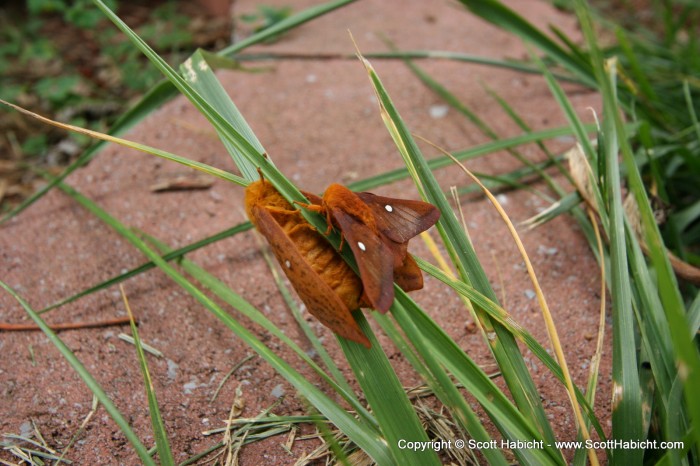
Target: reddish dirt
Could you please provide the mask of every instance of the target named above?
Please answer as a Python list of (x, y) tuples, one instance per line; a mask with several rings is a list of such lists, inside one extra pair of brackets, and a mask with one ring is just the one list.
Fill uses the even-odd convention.
[[(381, 120), (372, 89), (362, 65), (356, 60), (285, 61), (265, 65), (265, 72), (220, 72), (220, 79), (278, 167), (306, 190), (321, 192), (330, 182), (351, 182), (401, 166), (401, 160)], [(274, 404), (276, 414), (302, 414), (305, 408), (292, 387), (257, 357), (247, 362), (228, 380), (215, 402), (208, 401), (226, 373), (253, 352), (159, 270), (152, 270), (124, 283), (132, 308), (139, 317), (141, 338), (165, 355), (148, 359), (176, 461), (181, 461), (221, 441), (221, 436), (204, 437), (202, 431), (222, 426), (240, 385), (244, 402), (243, 416), (254, 416)], [(0, 229), (1, 278), (38, 309), (144, 262), (144, 257), (119, 236), (61, 192), (55, 191)], [(152, 234), (176, 248), (243, 222), (243, 189), (217, 179), (209, 190), (155, 193), (149, 189), (158, 179), (187, 171), (182, 167), (120, 147), (110, 147), (67, 181), (124, 223)], [(449, 50), (498, 58), (526, 56), (525, 47), (518, 41), (446, 2), (405, 2), (399, 11), (387, 1), (362, 1), (308, 24), (259, 51), (319, 53), (354, 53), (347, 31), (351, 30), (363, 52), (384, 51), (386, 37), (401, 49)], [(41, 332), (3, 332), (0, 336), (0, 432), (27, 432), (33, 422), (51, 447), (62, 450), (90, 411), (92, 394)], [(551, 307), (576, 384), (584, 387), (595, 346), (600, 301), (598, 267), (579, 229), (572, 220), (563, 217), (533, 231), (518, 227)], [(505, 137), (521, 133), (485, 91), (494, 89), (537, 130), (566, 124), (542, 78), (489, 67), (429, 59), (419, 63)], [(521, 260), (503, 224), (489, 203), (477, 197), (461, 200), (475, 248), (493, 284), (512, 316), (548, 348), (547, 334)], [(144, 391), (134, 348), (116, 337), (129, 327), (61, 331), (60, 336), (98, 380), (147, 445), (153, 444)], [(251, 232), (213, 244), (188, 256), (265, 312), (290, 337), (308, 347), (281, 300)], [(372, 61), (411, 131), (453, 151), (487, 142), (487, 138), (453, 109), (437, 119), (430, 111), (444, 104), (399, 61)], [(233, 166), (212, 128), (183, 97), (168, 103), (128, 134), (128, 138), (226, 169)], [(456, 295), (429, 277), (423, 290), (412, 296), (479, 363), (493, 369), (489, 350)], [(137, 464), (136, 454), (102, 407), (66, 456), (77, 464)], [(576, 429), (566, 393), (531, 353), (523, 351), (559, 439), (574, 440)], [(48, 322), (91, 321), (125, 316), (125, 310), (117, 286), (46, 314)], [(291, 464), (316, 443), (297, 441), (290, 455), (282, 447), (285, 435), (244, 447), (240, 464)], [(542, 28), (550, 24), (576, 36), (575, 20), (540, 1), (510, 1), (511, 6)], [(500, 200), (514, 222), (521, 222), (548, 206), (530, 191), (504, 193)], [(610, 394), (610, 345), (605, 346), (596, 412), (607, 429)], [(500, 153), (467, 164), (472, 170), (492, 174), (507, 172), (519, 165), (508, 154)], [(419, 380), (386, 337), (379, 338), (406, 387)], [(26, 324), (27, 314), (4, 292), (0, 296), (0, 321)], [(599, 101), (597, 95), (570, 87), (573, 104), (588, 122)], [(443, 188), (471, 182), (458, 169), (448, 167), (435, 173)], [(417, 193), (406, 180), (374, 190), (388, 196), (413, 198)], [(284, 348), (251, 323), (247, 327), (318, 383)], [(332, 335), (313, 321), (338, 362), (343, 359)], [(549, 146), (559, 154), (575, 142), (565, 137)], [(293, 4), (297, 11), (316, 2), (282, 0), (266, 4)], [(429, 258), (426, 247), (416, 239), (411, 250), (420, 257)], [(237, 13), (254, 10), (253, 1), (236, 2)], [(533, 161), (544, 158), (535, 146), (523, 150)], [(437, 156), (436, 150), (424, 145), (426, 157)], [(0, 459), (15, 461), (5, 452), (0, 452)]]

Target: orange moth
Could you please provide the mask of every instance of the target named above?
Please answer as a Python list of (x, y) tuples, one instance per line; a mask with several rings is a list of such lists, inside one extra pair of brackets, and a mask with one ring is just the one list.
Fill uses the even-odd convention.
[(357, 263), (363, 287), (365, 301), (373, 308), (383, 313), (387, 312), (394, 299), (394, 280), (406, 291), (421, 289), (423, 285), (422, 274), (415, 261), (407, 252), (407, 245), (409, 240), (436, 223), (440, 214), (436, 207), (426, 202), (383, 197), (369, 193), (356, 193), (339, 184), (332, 184), (326, 190), (320, 203), (314, 203), (302, 206), (325, 215), (330, 228), (335, 227), (340, 231), (342, 240), (349, 245)]
[[(299, 210), (295, 210), (275, 189), (268, 181), (262, 180), (251, 183), (246, 189), (245, 204), (248, 217), (258, 230), (266, 239), (286, 275), (311, 314), (327, 327), (337, 334), (369, 347), (370, 343), (352, 316), (350, 311), (360, 307), (362, 285), (359, 278), (340, 255), (322, 235), (304, 219)], [(321, 200), (315, 196), (306, 194), (312, 202)]]
[(407, 251), (408, 240), (433, 225), (439, 217), (439, 211), (429, 203), (388, 198), (366, 193), (355, 193), (338, 184), (331, 185), (321, 198), (309, 193), (303, 193), (312, 203), (301, 205), (325, 215), (329, 225), (328, 234), (334, 226), (341, 234), (341, 249), (344, 242), (349, 244), (358, 265), (360, 276), (355, 273), (327, 240), (264, 179), (250, 184), (246, 190), (245, 204), (248, 217), (266, 239), (288, 278), (311, 314), (336, 334), (369, 347), (369, 341), (351, 315), (351, 311), (361, 307), (370, 307), (386, 313), (394, 299), (393, 281), (406, 291), (418, 290), (423, 286), (421, 270)]

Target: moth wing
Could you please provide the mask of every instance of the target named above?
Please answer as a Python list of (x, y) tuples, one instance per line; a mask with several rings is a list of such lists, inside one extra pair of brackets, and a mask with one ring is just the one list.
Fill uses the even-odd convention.
[(338, 224), (346, 242), (350, 247), (357, 263), (365, 295), (373, 308), (383, 313), (387, 312), (393, 301), (394, 297), (393, 280), (394, 256), (391, 250), (380, 237), (366, 225), (340, 209), (331, 209), (331, 214)]
[(355, 193), (373, 212), (380, 231), (390, 239), (399, 243), (404, 243), (434, 225), (440, 217), (440, 211), (430, 203), (414, 200), (408, 200), (385, 197), (365, 192)]
[(422, 272), (415, 260), (410, 254), (406, 254), (404, 262), (400, 267), (394, 267), (394, 280), (404, 291), (408, 292), (418, 290), (423, 288), (423, 279)]
[(308, 199), (311, 204), (320, 205), (322, 204), (322, 198), (317, 195), (313, 193), (302, 190), (302, 194)]
[(337, 294), (318, 275), (299, 252), (296, 246), (267, 209), (261, 206), (254, 206), (252, 210), (256, 225), (261, 234), (266, 238), (276, 258), (301, 299), (306, 305), (310, 313), (324, 325), (340, 336), (364, 345), (369, 348), (371, 344), (352, 316), (350, 311)]
[(396, 270), (400, 268), (404, 265), (406, 258), (408, 254), (407, 250), (408, 244), (407, 242), (398, 243), (388, 238), (384, 235), (380, 233), (380, 237), (381, 237), (384, 243), (388, 248), (393, 257), (394, 276), (396, 276)]

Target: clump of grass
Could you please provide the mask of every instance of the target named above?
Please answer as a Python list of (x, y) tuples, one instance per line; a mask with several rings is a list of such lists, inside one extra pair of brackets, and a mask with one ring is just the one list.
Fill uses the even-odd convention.
[[(561, 46), (496, 0), (461, 1), (470, 10), (524, 38), (545, 56), (527, 65), (500, 64), (543, 74), (577, 138), (587, 202), (597, 219), (585, 215), (579, 194), (567, 194), (554, 177), (545, 177), (556, 195), (580, 223), (602, 265), (612, 304), (613, 342), (613, 385), (612, 431), (608, 439), (593, 411), (597, 369), (591, 372), (586, 396), (571, 381), (551, 318), (548, 327), (557, 360), (515, 322), (498, 301), (462, 225), (432, 174), (439, 163), (426, 161), (372, 65), (362, 58), (387, 128), (407, 168), (367, 182), (376, 184), (410, 175), (422, 197), (438, 207), (442, 215), (437, 228), (455, 276), (419, 259), (420, 268), (448, 285), (467, 300), (487, 340), (508, 389), (502, 389), (414, 302), (397, 287), (391, 316), (373, 315), (443, 408), (433, 409), (407, 395), (362, 313), (356, 317), (373, 344), (371, 349), (339, 338), (340, 346), (363, 392), (356, 394), (332, 359), (323, 354), (319, 364), (266, 319), (264, 315), (206, 271), (181, 257), (193, 247), (172, 251), (155, 238), (143, 238), (62, 181), (63, 176), (51, 181), (150, 258), (149, 263), (90, 289), (102, 289), (155, 265), (284, 377), (308, 402), (320, 434), (337, 457), (347, 459), (358, 455), (377, 464), (440, 464), (443, 458), (430, 449), (411, 451), (400, 447), (400, 439), (428, 443), (433, 437), (462, 437), (485, 443), (495, 438), (541, 443), (543, 448), (485, 449), (480, 452), (489, 463), (507, 465), (514, 459), (521, 464), (566, 464), (565, 457), (518, 346), (525, 345), (568, 390), (578, 424), (577, 438), (622, 441), (662, 440), (683, 442), (683, 447), (669, 450), (605, 448), (606, 459), (613, 464), (698, 463), (700, 400), (693, 395), (700, 382), (700, 365), (695, 338), (700, 322), (700, 300), (694, 287), (683, 290), (677, 282), (649, 198), (662, 185), (677, 203), (693, 202), (684, 185), (674, 192), (660, 176), (680, 176), (678, 165), (693, 173), (696, 168), (693, 156), (700, 140), (691, 79), (681, 81), (688, 118), (663, 116), (662, 81), (648, 78), (645, 94), (621, 78), (631, 73), (640, 84), (645, 77), (640, 46), (601, 50), (596, 40), (587, 6), (580, 0), (574, 4), (586, 38), (585, 48), (577, 46), (560, 33)], [(176, 73), (100, 1), (95, 2), (169, 80), (153, 94), (161, 101), (177, 89), (191, 100), (213, 125), (243, 176), (238, 176), (158, 150), (134, 144), (112, 136), (91, 135), (130, 146), (244, 186), (262, 173), (290, 201), (304, 201), (302, 194), (274, 165), (238, 110), (222, 90), (211, 69), (206, 54), (196, 53)], [(101, 388), (34, 309), (4, 283), (0, 283), (19, 302), (82, 377), (126, 435), (144, 464), (154, 463), (148, 451)], [(604, 104), (595, 144), (590, 142), (590, 131), (574, 112), (557, 80), (561, 76), (599, 90)], [(330, 394), (308, 381), (293, 365), (276, 354), (217, 302), (225, 303), (276, 338), (326, 383)], [(149, 407), (163, 462), (170, 456), (155, 397), (149, 389)], [(524, 170), (491, 181), (497, 184), (518, 185), (524, 176), (544, 175), (543, 166), (531, 164)], [(625, 215), (623, 185), (635, 199), (641, 225), (639, 237)], [(498, 141), (463, 156), (474, 156), (542, 137), (530, 135), (505, 144)], [(575, 452), (573, 464), (599, 463), (597, 452), (582, 447)], [(686, 213), (678, 238), (694, 238), (697, 215)], [(152, 103), (146, 102), (129, 114), (115, 132), (132, 124)], [(236, 443), (231, 435), (223, 443), (233, 460), (247, 433)], [(265, 32), (273, 35), (301, 21), (292, 16)], [(323, 217), (303, 211), (308, 221), (322, 232), (326, 227)], [(306, 19), (344, 4), (336, 1), (307, 13)], [(242, 225), (197, 245), (248, 229)], [(680, 257), (692, 260), (692, 247), (676, 249)], [(140, 344), (136, 338), (147, 387), (149, 378)], [(476, 401), (489, 420), (482, 420), (471, 405)], [(466, 465), (474, 458), (467, 455), (450, 459)], [(254, 432), (257, 421), (244, 421), (246, 432)], [(624, 54), (624, 61), (609, 58), (616, 50)], [(550, 164), (562, 168), (558, 157), (551, 156)], [(624, 125), (620, 108), (631, 123)], [(544, 294), (539, 294), (546, 317)]]
[[(695, 336), (700, 305), (696, 283), (678, 282), (673, 266), (678, 264), (668, 250), (673, 250), (692, 269), (697, 263), (700, 193), (696, 188), (700, 167), (696, 162), (700, 145), (697, 117), (698, 105), (692, 95), (699, 91), (697, 50), (698, 5), (679, 2), (658, 3), (666, 20), (662, 38), (643, 28), (630, 32), (614, 25), (617, 45), (603, 49), (598, 43), (591, 12), (584, 1), (573, 2), (584, 33), (586, 46), (581, 48), (556, 31), (565, 46), (560, 46), (497, 1), (461, 1), (475, 13), (524, 39), (547, 58), (547, 68), (540, 66), (577, 135), (580, 145), (575, 154), (585, 174), (578, 184), (581, 194), (595, 211), (608, 241), (598, 259), (606, 266), (607, 283), (612, 302), (613, 332), (613, 383), (612, 439), (621, 440), (667, 440), (681, 442), (684, 448), (662, 451), (654, 449), (614, 450), (612, 458), (616, 464), (688, 461), (697, 465), (699, 438), (697, 424), (700, 414), (700, 405), (693, 393), (700, 384), (700, 367)], [(552, 75), (549, 68), (568, 74), (570, 79), (599, 90), (603, 99), (603, 114), (594, 146)], [(574, 211), (588, 232), (593, 224)], [(671, 208), (671, 214), (661, 215), (661, 207)], [(690, 278), (675, 267), (682, 281)], [(623, 125), (623, 115), (631, 124)], [(623, 187), (628, 191), (626, 204)], [(590, 234), (592, 249), (597, 250)], [(636, 210), (637, 216), (625, 215)]]

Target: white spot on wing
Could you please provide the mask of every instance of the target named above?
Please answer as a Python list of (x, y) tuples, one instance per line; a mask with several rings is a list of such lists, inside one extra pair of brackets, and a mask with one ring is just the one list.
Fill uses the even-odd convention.
[(392, 211), (393, 213), (393, 207), (391, 205), (387, 204), (386, 206), (385, 204), (385, 209), (386, 211), (391, 213)]
[(363, 252), (366, 251), (366, 247), (363, 242), (358, 242), (357, 244), (358, 246)]
[(289, 269), (291, 268), (291, 264), (289, 260), (285, 260), (285, 264), (284, 262), (286, 268)]

